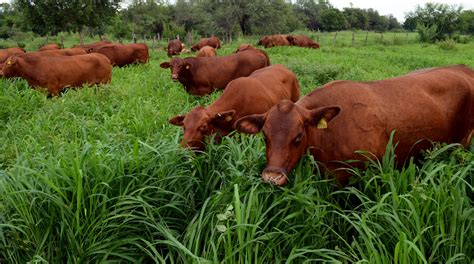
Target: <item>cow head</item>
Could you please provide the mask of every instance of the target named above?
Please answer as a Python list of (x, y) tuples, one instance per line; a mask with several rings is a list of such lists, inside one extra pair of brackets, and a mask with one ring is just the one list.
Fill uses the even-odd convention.
[(191, 49), (193, 51), (198, 51), (200, 48), (199, 44), (196, 44), (192, 46)]
[(262, 131), (265, 139), (267, 164), (262, 173), (262, 180), (280, 186), (286, 185), (288, 175), (292, 170), (311, 144), (310, 134), (312, 129), (322, 129), (326, 128), (328, 124), (340, 111), (340, 107), (336, 106), (323, 107), (312, 110), (308, 110), (298, 106), (289, 100), (283, 100), (264, 114), (251, 115), (239, 119), (235, 124), (236, 130), (244, 133), (255, 134)]
[(286, 38), (290, 44), (291, 45), (296, 45), (297, 38), (298, 37), (293, 35), (289, 35), (287, 36), (286, 37)]
[(18, 62), (18, 56), (12, 55), (7, 59), (3, 65), (2, 72), (3, 70), (3, 76), (8, 78), (9, 77), (15, 77), (17, 76)]
[(248, 50), (256, 50), (256, 48), (250, 44), (241, 44), (237, 49), (235, 52), (236, 53)]
[(233, 110), (217, 113), (215, 113), (201, 106), (198, 106), (185, 115), (179, 115), (174, 117), (169, 120), (169, 123), (178, 126), (182, 126), (184, 130), (184, 136), (181, 142), (181, 146), (194, 150), (204, 150), (205, 146), (205, 137), (220, 131), (220, 127), (228, 126), (232, 124), (235, 111)]
[(162, 68), (170, 68), (171, 70), (171, 76), (172, 80), (177, 81), (179, 81), (180, 77), (187, 75), (192, 68), (192, 64), (181, 58), (174, 58), (169, 62), (164, 62), (160, 64), (161, 69)]

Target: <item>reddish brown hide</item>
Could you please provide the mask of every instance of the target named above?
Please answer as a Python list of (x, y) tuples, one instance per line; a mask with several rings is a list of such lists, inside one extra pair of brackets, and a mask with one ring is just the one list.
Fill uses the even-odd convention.
[(109, 59), (113, 66), (123, 67), (130, 64), (139, 63), (147, 63), (149, 58), (148, 50), (148, 46), (144, 43), (140, 43), (136, 44), (112, 44), (104, 45), (94, 48), (90, 48), (90, 53), (99, 53), (104, 55)]
[(253, 45), (249, 44), (241, 44), (234, 53), (236, 53), (248, 50), (256, 50), (256, 49)]
[(108, 58), (100, 54), (84, 54), (86, 55), (52, 57), (42, 56), (28, 56), (24, 57), (16, 55), (10, 57), (4, 64), (3, 71), (5, 77), (21, 77), (27, 80), (30, 86), (47, 88), (50, 95), (57, 96), (66, 87), (79, 87), (85, 84), (97, 84), (111, 82), (112, 67)]
[(184, 44), (178, 39), (173, 39), (175, 40), (170, 40), (167, 47), (167, 53), (168, 57), (172, 57), (174, 55), (179, 55), (183, 49), (184, 48)]
[(203, 46), (199, 51), (196, 57), (215, 57), (216, 55), (216, 51), (213, 47), (207, 46)]
[(271, 35), (263, 36), (259, 41), (257, 44), (257, 45), (261, 45), (265, 47), (266, 48), (270, 48), (276, 46), (289, 46), (292, 44), (288, 41), (287, 37), (290, 35), (284, 34), (280, 34), (278, 35)]
[(213, 37), (209, 38), (204, 38), (200, 39), (198, 43), (192, 46), (191, 49), (193, 51), (197, 51), (201, 49), (201, 48), (205, 46), (209, 46), (214, 48), (217, 49), (221, 48), (221, 43), (219, 38), (217, 37)]
[(1, 63), (5, 62), (8, 58), (9, 57), (15, 54), (21, 54), (26, 52), (23, 48), (15, 47), (14, 48), (0, 49), (0, 63)]
[(216, 89), (224, 89), (229, 82), (237, 78), (247, 76), (256, 70), (265, 67), (269, 65), (269, 61), (265, 55), (258, 51), (252, 51), (250, 50), (226, 56), (216, 57), (178, 58), (174, 58), (169, 62), (162, 62), (159, 67), (171, 69), (171, 78), (183, 84), (187, 92), (191, 94), (200, 96), (212, 93)]
[(287, 38), (290, 43), (292, 46), (296, 46), (310, 48), (319, 49), (320, 47), (320, 45), (305, 35), (289, 35)]
[[(338, 181), (344, 185), (350, 175), (344, 170), (333, 171), (343, 165), (337, 161), (352, 160), (364, 160), (364, 156), (354, 153), (359, 150), (368, 151), (380, 159), (384, 154), (391, 132), (395, 131), (394, 143), (398, 143), (395, 152), (398, 162), (403, 163), (408, 157), (418, 154), (420, 150), (431, 147), (431, 142), (461, 143), (464, 147), (469, 145), (474, 132), (474, 71), (465, 65), (458, 65), (418, 71), (396, 78), (371, 82), (335, 81), (313, 91), (295, 104), (289, 101), (282, 101), (264, 114), (248, 116), (237, 121), (236, 126), (237, 131), (253, 134), (262, 131), (266, 139), (266, 150), (267, 164), (262, 173), (262, 180), (278, 185), (287, 184), (287, 177), (308, 148), (312, 155), (330, 171), (334, 172)], [(355, 166), (363, 168), (362, 162)]]
[[(110, 44), (114, 44), (111, 41), (105, 40), (103, 41), (101, 41), (93, 43), (81, 45), (74, 45), (73, 48), (81, 48), (85, 50), (85, 51), (89, 53), (91, 49), (98, 48), (98, 47)], [(119, 45), (121, 44), (116, 43), (115, 44)]]
[(170, 119), (171, 124), (184, 127), (184, 137), (181, 143), (183, 147), (188, 147), (195, 150), (203, 150), (205, 147), (205, 137), (215, 134), (217, 140), (234, 130), (234, 123), (240, 118), (247, 115), (264, 113), (280, 100), (286, 99), (295, 102), (299, 97), (299, 85), (294, 73), (289, 70), (282, 65), (273, 65), (253, 72), (249, 77), (244, 77), (236, 79), (229, 83), (220, 98), (206, 108), (201, 106), (195, 108), (185, 115), (180, 115)]
[(52, 43), (50, 44), (46, 44), (39, 48), (38, 51), (57, 50), (61, 49), (61, 48), (58, 44)]
[(28, 52), (23, 54), (18, 54), (17, 56), (21, 57), (34, 56), (43, 56), (47, 57), (62, 56), (71, 56), (87, 54), (87, 52), (82, 49), (78, 48), (72, 48), (70, 49), (50, 50), (32, 52)]

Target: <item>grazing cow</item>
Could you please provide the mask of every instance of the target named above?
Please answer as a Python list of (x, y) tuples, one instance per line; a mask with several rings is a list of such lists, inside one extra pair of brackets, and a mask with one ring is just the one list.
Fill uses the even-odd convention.
[(13, 48), (1, 49), (0, 50), (0, 63), (1, 63), (5, 62), (8, 58), (9, 57), (15, 54), (19, 54), (27, 52), (22, 48), (16, 47)]
[(196, 57), (215, 57), (216, 55), (216, 51), (213, 47), (207, 46), (203, 46), (199, 51)]
[(168, 57), (172, 57), (174, 55), (179, 55), (184, 48), (184, 44), (178, 39), (173, 39), (175, 40), (170, 40), (167, 47), (167, 53)]
[(287, 37), (290, 35), (282, 34), (278, 34), (280, 35), (271, 35), (263, 36), (259, 41), (257, 44), (257, 45), (261, 45), (265, 47), (266, 48), (270, 48), (276, 46), (289, 46), (292, 44), (288, 41)]
[(204, 38), (200, 39), (198, 43), (192, 46), (191, 49), (193, 51), (197, 51), (201, 49), (202, 47), (206, 46), (210, 46), (216, 49), (222, 48), (221, 47), (221, 43), (219, 38), (217, 37), (213, 37), (209, 38)]
[(87, 54), (87, 53), (84, 49), (78, 48), (71, 48), (69, 49), (49, 50), (33, 52), (28, 52), (23, 54), (19, 54), (17, 55), (23, 57), (30, 56), (44, 56), (48, 57), (65, 56), (71, 56)]
[(207, 107), (199, 106), (194, 108), (187, 114), (174, 117), (169, 120), (172, 125), (183, 126), (184, 132), (184, 137), (180, 145), (196, 150), (204, 150), (205, 146), (205, 136), (214, 135), (216, 140), (220, 141), (221, 137), (226, 135), (233, 131), (235, 122), (240, 118), (247, 115), (264, 113), (279, 101), (285, 99), (295, 102), (299, 99), (299, 84), (295, 74), (282, 65), (274, 65), (254, 71), (249, 77), (242, 77), (234, 80), (229, 83), (220, 98)]
[(236, 53), (248, 50), (256, 50), (256, 49), (253, 45), (249, 44), (241, 44), (234, 53)]
[(408, 157), (419, 154), (419, 151), (430, 147), (432, 142), (460, 143), (468, 147), (474, 133), (474, 71), (465, 65), (456, 65), (415, 72), (402, 76), (385, 80), (368, 82), (342, 81), (333, 81), (310, 93), (296, 103), (286, 100), (279, 103), (265, 113), (241, 118), (236, 124), (236, 131), (252, 134), (262, 131), (265, 137), (267, 164), (262, 173), (262, 180), (277, 185), (285, 185), (289, 174), (302, 156), (309, 149), (311, 154), (329, 170), (334, 172), (339, 183), (345, 184), (350, 176), (346, 170), (335, 170), (343, 165), (338, 161), (351, 160), (362, 160), (353, 165), (363, 169), (364, 156), (355, 152), (359, 150), (368, 151), (380, 159), (384, 154), (391, 132), (395, 130), (394, 143), (396, 143), (395, 155), (399, 162), (404, 162)]
[(196, 57), (198, 58), (189, 57), (184, 59), (180, 58), (174, 58), (169, 62), (162, 62), (159, 67), (171, 69), (171, 77), (174, 81), (178, 81), (184, 85), (186, 91), (191, 94), (200, 96), (212, 93), (216, 89), (224, 89), (229, 82), (234, 79), (247, 76), (258, 69), (268, 66), (269, 62), (266, 56), (261, 52), (249, 50), (226, 56), (218, 57)]
[(291, 45), (294, 46), (304, 47), (318, 49), (320, 48), (320, 45), (307, 36), (305, 35), (288, 35), (287, 38)]
[(79, 87), (85, 84), (90, 84), (109, 83), (111, 79), (112, 67), (108, 58), (101, 54), (84, 54), (86, 55), (52, 57), (42, 56), (28, 56), (24, 57), (16, 55), (11, 56), (4, 64), (3, 71), (5, 77), (21, 77), (27, 80), (30, 86), (47, 88), (50, 96), (57, 96), (66, 87)]
[(104, 41), (101, 41), (93, 43), (81, 45), (73, 45), (73, 48), (81, 48), (85, 50), (85, 51), (89, 53), (91, 49), (110, 44), (112, 44), (112, 42), (107, 40), (102, 40)]
[(38, 51), (57, 50), (61, 49), (61, 48), (58, 44), (52, 43), (50, 44), (46, 44), (39, 48)]
[(104, 45), (90, 49), (90, 53), (99, 53), (104, 55), (109, 58), (113, 66), (123, 67), (123, 66), (136, 63), (147, 63), (149, 58), (148, 47), (145, 43), (140, 43), (136, 44), (112, 44)]

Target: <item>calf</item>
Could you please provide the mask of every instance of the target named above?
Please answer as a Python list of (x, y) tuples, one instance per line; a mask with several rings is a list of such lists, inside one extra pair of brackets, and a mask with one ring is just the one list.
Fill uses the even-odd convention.
[(201, 49), (201, 48), (205, 46), (209, 46), (214, 48), (217, 49), (221, 48), (221, 43), (219, 38), (217, 37), (213, 37), (209, 38), (204, 38), (200, 39), (198, 43), (192, 46), (191, 49), (193, 51), (197, 51)]
[(184, 44), (178, 39), (173, 39), (175, 40), (170, 40), (167, 47), (167, 53), (168, 57), (172, 57), (174, 55), (179, 55), (184, 48)]
[(233, 131), (236, 120), (244, 116), (254, 114), (264, 113), (280, 100), (287, 99), (295, 102), (299, 97), (299, 85), (294, 73), (289, 70), (282, 65), (273, 65), (253, 72), (250, 76), (236, 79), (229, 83), (220, 98), (207, 107), (199, 106), (193, 109), (187, 115), (180, 115), (170, 119), (169, 122), (174, 125), (182, 126), (184, 130), (184, 137), (180, 145), (196, 150), (203, 150), (205, 147), (205, 137), (211, 135), (215, 135), (217, 140)]
[(136, 63), (147, 63), (149, 58), (148, 47), (145, 43), (139, 43), (137, 44), (128, 44), (124, 45), (120, 44), (110, 44), (92, 48), (88, 50), (91, 53), (99, 53), (104, 55), (109, 59), (113, 66), (123, 67), (123, 66)]
[(196, 57), (215, 57), (216, 55), (216, 51), (213, 47), (207, 46), (203, 46), (199, 51)]
[(85, 84), (90, 84), (109, 83), (111, 79), (112, 67), (108, 58), (100, 54), (84, 54), (86, 55), (52, 57), (40, 56), (28, 56), (24, 57), (16, 55), (11, 56), (5, 63), (3, 69), (3, 73), (5, 77), (21, 77), (27, 80), (30, 86), (47, 88), (50, 95), (57, 96), (66, 87), (79, 87)]
[[(416, 72), (395, 78), (371, 82), (333, 81), (310, 93), (296, 103), (286, 100), (279, 103), (265, 113), (244, 117), (237, 121), (236, 129), (241, 132), (252, 134), (262, 131), (265, 137), (267, 164), (262, 173), (263, 181), (282, 186), (287, 183), (288, 175), (308, 148), (311, 154), (329, 170), (334, 172), (339, 183), (345, 184), (350, 176), (346, 170), (335, 170), (341, 167), (340, 160), (365, 160), (364, 156), (356, 153), (359, 149), (371, 152), (379, 160), (384, 154), (391, 132), (395, 131), (394, 144), (396, 143), (395, 155), (398, 161), (403, 162), (407, 157), (418, 154), (420, 150), (430, 147), (432, 141), (451, 143), (460, 143), (464, 146), (468, 146), (474, 133), (474, 71), (463, 65), (457, 65)], [(360, 162), (354, 165), (362, 168), (364, 163)]]
[(171, 77), (174, 81), (178, 81), (184, 85), (186, 91), (191, 94), (200, 96), (212, 93), (216, 89), (224, 89), (229, 82), (237, 78), (247, 76), (256, 70), (265, 67), (269, 65), (269, 60), (262, 52), (249, 50), (226, 56), (218, 57), (202, 57), (194, 58), (190, 57), (185, 59), (179, 58), (174, 58), (169, 62), (162, 62), (159, 67), (171, 69)]

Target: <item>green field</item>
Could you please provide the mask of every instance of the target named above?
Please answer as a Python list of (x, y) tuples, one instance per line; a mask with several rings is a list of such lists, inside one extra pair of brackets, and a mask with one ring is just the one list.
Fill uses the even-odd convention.
[[(44, 93), (29, 88), (26, 81), (0, 79), (0, 263), (101, 263), (105, 262), (140, 263), (317, 263), (321, 262), (364, 263), (471, 263), (474, 259), (474, 209), (473, 205), (474, 145), (468, 151), (457, 145), (439, 145), (425, 153), (425, 160), (409, 163), (402, 169), (395, 169), (391, 146), (383, 160), (373, 160), (366, 171), (355, 171), (350, 185), (342, 189), (318, 170), (317, 163), (307, 154), (291, 174), (289, 186), (281, 188), (260, 182), (260, 174), (265, 164), (265, 146), (262, 137), (238, 134), (225, 138), (220, 145), (210, 144), (205, 153), (196, 156), (178, 146), (183, 129), (168, 124), (167, 120), (174, 115), (182, 114), (199, 104), (207, 105), (219, 97), (219, 92), (199, 99), (188, 95), (179, 83), (171, 82), (169, 70), (160, 69), (159, 64), (168, 59), (163, 50), (152, 51), (149, 64), (114, 69), (111, 85), (67, 91), (62, 97), (47, 99)], [(415, 69), (461, 63), (474, 67), (474, 44), (456, 44), (453, 49), (441, 49), (438, 44), (420, 45), (411, 34), (406, 42), (404, 32), (397, 37), (387, 33), (382, 41), (378, 41), (379, 34), (373, 34), (367, 44), (359, 40), (352, 46), (350, 33), (340, 33), (335, 44), (331, 35), (322, 36), (322, 49), (314, 50), (291, 47), (279, 47), (267, 50), (273, 64), (282, 63), (298, 74), (303, 96), (319, 86), (336, 79), (377, 80), (404, 74)], [(229, 54), (248, 39), (239, 38), (219, 51), (219, 55)], [(38, 39), (25, 47), (30, 50), (36, 49), (42, 40)], [(360, 32), (358, 38), (363, 39), (366, 33)], [(69, 39), (68, 46), (78, 42)]]

